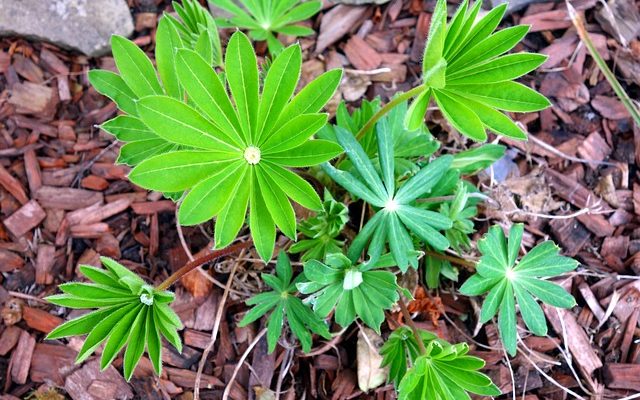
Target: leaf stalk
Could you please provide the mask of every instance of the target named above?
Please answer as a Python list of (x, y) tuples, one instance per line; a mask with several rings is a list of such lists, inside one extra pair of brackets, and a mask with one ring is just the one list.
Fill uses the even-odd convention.
[(407, 325), (410, 327), (418, 345), (419, 350), (422, 356), (426, 354), (426, 349), (423, 342), (417, 327), (413, 321), (405, 303), (402, 297), (402, 292), (400, 295), (398, 303), (400, 307), (402, 313)]
[(252, 241), (250, 239), (249, 241), (240, 243), (220, 249), (204, 255), (186, 263), (185, 265), (171, 275), (164, 281), (155, 288), (158, 290), (166, 290), (179, 280), (184, 276), (198, 267), (206, 263), (247, 248), (252, 245)]

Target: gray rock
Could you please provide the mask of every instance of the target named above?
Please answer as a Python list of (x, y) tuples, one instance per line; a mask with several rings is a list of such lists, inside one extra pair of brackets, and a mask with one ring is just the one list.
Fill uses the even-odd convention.
[(54, 43), (62, 47), (79, 51), (90, 56), (97, 56), (109, 52), (110, 35), (115, 34), (130, 36), (134, 28), (132, 19), (129, 9), (125, 0), (0, 0), (0, 36), (18, 35), (33, 39), (42, 40)]

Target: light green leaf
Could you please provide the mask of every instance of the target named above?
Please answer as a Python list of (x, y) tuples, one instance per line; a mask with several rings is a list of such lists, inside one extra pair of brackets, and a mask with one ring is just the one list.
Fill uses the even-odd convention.
[(252, 143), (256, 137), (258, 109), (259, 103), (258, 91), (259, 85), (257, 62), (253, 49), (249, 40), (243, 33), (238, 31), (232, 35), (227, 46), (225, 61), (225, 70), (229, 87), (232, 92), (244, 138), (246, 143)]
[(114, 72), (103, 70), (92, 70), (88, 72), (88, 77), (91, 84), (98, 92), (106, 96), (116, 103), (119, 109), (120, 109), (128, 114), (137, 115), (136, 101), (138, 97), (129, 87), (121, 77)]
[(435, 90), (434, 95), (439, 107), (450, 123), (462, 134), (478, 141), (485, 141), (487, 137), (483, 124), (477, 114), (463, 103), (450, 96), (447, 91), (443, 91)]
[(288, 167), (306, 167), (323, 163), (336, 157), (342, 152), (342, 148), (335, 143), (324, 140), (317, 139), (315, 140), (310, 140), (296, 148), (280, 152), (264, 155), (264, 159), (276, 164)]
[(163, 94), (163, 90), (159, 82), (154, 68), (151, 62), (144, 52), (133, 42), (119, 35), (113, 35), (111, 38), (111, 46), (115, 62), (123, 80), (132, 91), (139, 97)]
[(513, 82), (501, 82), (488, 85), (449, 85), (447, 89), (463, 97), (477, 101), (491, 107), (506, 111), (517, 112), (530, 112), (542, 110), (552, 105), (545, 97), (533, 90), (519, 83)]
[(138, 112), (142, 121), (160, 137), (174, 143), (211, 151), (238, 154), (241, 150), (233, 145), (228, 136), (200, 115), (198, 111), (178, 100), (165, 96), (148, 96), (138, 101)]

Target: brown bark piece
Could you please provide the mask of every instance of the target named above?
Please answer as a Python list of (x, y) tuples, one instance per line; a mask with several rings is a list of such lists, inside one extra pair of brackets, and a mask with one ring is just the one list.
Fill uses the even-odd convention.
[[(611, 154), (612, 150), (611, 148), (600, 134), (596, 131), (594, 131), (577, 147), (577, 154), (586, 160), (601, 161), (605, 160)], [(590, 163), (592, 168), (596, 168), (598, 164)]]
[(10, 362), (11, 366), (11, 379), (16, 383), (21, 384), (25, 384), (27, 380), (36, 341), (28, 332), (22, 331), (18, 340), (18, 344), (12, 354)]
[(31, 200), (3, 221), (6, 227), (14, 236), (19, 237), (23, 236), (26, 233), (40, 224), (45, 219), (46, 214), (37, 201)]
[(2, 333), (0, 336), (0, 356), (5, 356), (8, 352), (12, 350), (17, 343), (20, 336), (23, 330), (15, 326), (8, 326)]
[(555, 308), (551, 306), (543, 305), (543, 309), (546, 316), (555, 331), (563, 340), (566, 343), (574, 358), (578, 367), (587, 381), (593, 384), (593, 372), (602, 366), (601, 360), (592, 347), (588, 337), (583, 328), (577, 322), (573, 314), (568, 310)]
[(86, 363), (83, 367), (67, 377), (64, 386), (65, 391), (75, 400), (101, 400), (105, 399), (126, 400), (134, 398), (133, 393), (124, 379), (112, 365), (101, 372), (99, 358)]
[[(189, 370), (181, 369), (170, 367), (165, 367), (164, 369), (168, 374), (170, 380), (179, 386), (187, 388), (194, 388), (194, 384), (196, 375), (196, 372)], [(213, 376), (203, 374), (201, 378), (201, 389), (205, 388), (210, 389), (216, 387), (225, 387), (224, 383), (217, 378)]]
[(76, 210), (82, 208), (87, 207), (96, 203), (102, 203), (104, 198), (102, 193), (82, 189), (66, 188), (62, 188), (47, 186), (42, 186), (36, 193), (35, 197), (43, 207), (50, 208), (68, 210)]
[(133, 211), (137, 214), (152, 214), (162, 212), (171, 212), (175, 211), (175, 203), (170, 200), (159, 200), (161, 201), (147, 202), (135, 203), (131, 204)]
[(15, 178), (0, 164), (0, 186), (4, 187), (12, 196), (22, 204), (26, 204), (29, 200), (23, 187), (21, 183)]
[(23, 306), (22, 313), (23, 311), (23, 318), (29, 327), (36, 330), (47, 334), (62, 323), (63, 319), (59, 317), (53, 315), (43, 310), (26, 306)]
[(604, 366), (603, 373), (607, 387), (617, 389), (626, 389), (640, 391), (640, 364), (607, 364)]
[(576, 255), (588, 242), (591, 236), (582, 223), (571, 219), (555, 219), (550, 222), (550, 226), (555, 238), (562, 246), (563, 253), (572, 257)]
[(39, 343), (35, 346), (30, 373), (30, 379), (34, 382), (46, 382), (51, 381), (60, 387), (64, 386), (66, 376), (79, 367), (75, 363), (77, 352), (66, 346), (43, 343)]
[(42, 180), (40, 166), (39, 166), (35, 152), (35, 150), (31, 149), (24, 152), (24, 159), (25, 169), (28, 181), (30, 193), (33, 195), (42, 185)]
[(44, 117), (49, 118), (53, 116), (58, 100), (56, 91), (47, 86), (30, 82), (14, 84), (8, 102), (16, 107), (16, 112), (20, 114), (33, 114)]
[(382, 61), (380, 55), (366, 42), (358, 36), (352, 36), (346, 44), (344, 50), (346, 56), (354, 67), (361, 70), (372, 70), (380, 66)]
[(323, 16), (316, 44), (316, 53), (320, 53), (332, 44), (337, 41), (350, 31), (356, 29), (372, 10), (368, 7), (357, 7), (340, 4), (334, 7)]
[[(592, 192), (571, 178), (548, 168), (545, 172), (545, 176), (557, 195), (567, 201), (579, 208), (599, 208), (605, 210), (611, 209)], [(602, 214), (582, 214), (576, 218), (585, 225), (588, 229), (599, 237), (607, 237), (613, 234), (614, 228)]]
[(11, 272), (24, 266), (24, 261), (22, 257), (13, 252), (4, 249), (0, 249), (0, 272)]
[(51, 270), (54, 265), (55, 261), (55, 246), (49, 245), (41, 244), (38, 249), (35, 267), (36, 277), (36, 284), (49, 284), (53, 283), (54, 277)]

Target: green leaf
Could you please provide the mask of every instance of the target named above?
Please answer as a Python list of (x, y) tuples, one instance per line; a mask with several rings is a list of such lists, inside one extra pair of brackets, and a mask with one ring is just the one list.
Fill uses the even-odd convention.
[(98, 92), (106, 96), (116, 103), (119, 109), (120, 109), (128, 114), (137, 115), (136, 101), (138, 97), (129, 87), (122, 78), (122, 77), (113, 72), (104, 70), (93, 70), (88, 72), (88, 77), (91, 84)]
[(474, 275), (461, 287), (461, 293), (468, 295), (478, 295), (488, 291), (489, 293), (483, 303), (480, 318), (481, 323), (488, 321), (498, 312), (498, 325), (504, 346), (511, 355), (515, 354), (517, 337), (516, 314), (516, 299), (519, 306), (522, 317), (528, 328), (536, 335), (546, 335), (547, 329), (544, 315), (534, 296), (548, 305), (565, 308), (570, 308), (576, 304), (574, 298), (559, 285), (539, 278), (541, 276), (553, 276), (573, 270), (577, 265), (576, 261), (558, 255), (558, 248), (552, 242), (545, 242), (535, 247), (518, 263), (518, 257), (524, 230), (523, 224), (516, 224), (510, 229), (508, 242), (500, 226), (493, 226), (478, 244), (478, 248), (482, 254)]
[(448, 169), (453, 159), (450, 155), (446, 155), (440, 157), (429, 163), (426, 167), (422, 169), (399, 188), (395, 196), (395, 200), (399, 203), (404, 204), (414, 200), (425, 193), (435, 186)]
[(260, 102), (258, 117), (258, 125), (256, 138), (256, 142), (260, 142), (260, 138), (272, 132), (276, 122), (283, 110), (293, 94), (300, 76), (300, 71), (302, 59), (301, 50), (299, 45), (294, 45), (287, 48), (279, 54), (273, 62), (268, 71), (265, 79)]
[(154, 133), (139, 119), (135, 117), (121, 115), (103, 123), (100, 128), (115, 136), (119, 140), (125, 142), (158, 139), (160, 138)]
[(263, 260), (270, 260), (272, 256), (275, 239), (275, 226), (260, 190), (260, 186), (255, 172), (251, 172), (251, 179), (250, 189), (251, 197), (250, 228), (254, 241), (255, 247), (258, 253)]
[(233, 242), (244, 223), (250, 196), (250, 185), (246, 184), (245, 180), (251, 172), (246, 167), (244, 173), (238, 181), (235, 188), (230, 196), (235, 200), (227, 202), (227, 204), (219, 213), (215, 227), (215, 245), (217, 249), (224, 248)]
[(156, 325), (153, 311), (148, 311), (146, 318), (147, 351), (155, 372), (159, 377), (162, 373), (162, 343), (159, 329)]
[(101, 362), (101, 369), (104, 369), (111, 364), (120, 351), (128, 343), (132, 329), (137, 327), (133, 324), (138, 321), (138, 317), (144, 305), (139, 303), (119, 320), (116, 323), (111, 330), (102, 353)]
[(180, 206), (178, 214), (179, 222), (183, 225), (195, 225), (206, 221), (219, 213), (232, 199), (232, 195), (237, 184), (245, 176), (248, 169), (241, 160), (228, 165), (206, 179), (197, 184), (186, 196)]
[(128, 340), (129, 344), (125, 352), (123, 365), (124, 367), (124, 376), (127, 381), (131, 379), (133, 372), (141, 357), (145, 349), (145, 345), (147, 340), (146, 330), (147, 313), (149, 312), (148, 307), (144, 307), (138, 315), (132, 326), (130, 335)]
[(177, 77), (175, 57), (175, 49), (183, 47), (181, 38), (174, 25), (166, 18), (160, 18), (156, 33), (156, 43), (155, 56), (158, 72), (161, 78), (166, 93), (172, 97), (179, 99), (183, 97), (183, 92)]
[(541, 308), (531, 295), (523, 288), (518, 285), (514, 285), (514, 290), (518, 304), (519, 304), (521, 314), (524, 321), (527, 326), (535, 335), (544, 336), (547, 334), (547, 326), (544, 314)]
[(47, 340), (57, 339), (72, 336), (77, 336), (90, 333), (96, 326), (102, 320), (111, 313), (113, 312), (114, 308), (106, 308), (104, 309), (100, 309), (86, 314), (82, 316), (63, 323), (50, 332), (46, 337)]
[(447, 27), (446, 28), (447, 10), (446, 1), (437, 1), (431, 20), (428, 36), (428, 41), (425, 47), (423, 61), (423, 74), (426, 75), (432, 71), (441, 61), (444, 49)]
[(264, 159), (273, 163), (288, 167), (306, 167), (323, 163), (334, 158), (340, 154), (343, 150), (337, 144), (324, 140), (317, 139), (315, 140), (310, 140), (303, 144), (293, 149), (275, 153), (271, 153), (264, 156)]
[(133, 42), (119, 35), (113, 35), (111, 38), (111, 46), (115, 62), (123, 80), (132, 91), (139, 97), (163, 94), (163, 90), (159, 82), (154, 68), (151, 62), (144, 52)]
[(281, 126), (285, 123), (302, 114), (316, 113), (321, 110), (324, 105), (329, 101), (335, 92), (342, 78), (342, 69), (332, 69), (322, 74), (312, 81), (299, 92), (284, 109), (281, 114), (276, 126)]
[(195, 151), (175, 151), (146, 159), (134, 168), (128, 176), (129, 180), (139, 186), (165, 192), (182, 191), (193, 187), (203, 180), (217, 174), (220, 180), (219, 172), (232, 165), (239, 167), (239, 156), (227, 153)]
[(508, 353), (512, 356), (516, 355), (517, 341), (517, 326), (514, 295), (513, 290), (511, 285), (506, 285), (499, 312), (498, 321), (501, 339)]
[(461, 174), (472, 174), (487, 168), (504, 155), (506, 149), (504, 145), (491, 144), (485, 144), (478, 147), (456, 153), (454, 156), (451, 166), (452, 169), (459, 170)]
[(260, 191), (262, 193), (265, 204), (274, 222), (282, 231), (285, 235), (294, 240), (296, 236), (296, 219), (294, 211), (286, 195), (261, 167), (256, 167), (255, 172)]
[(247, 143), (253, 142), (256, 137), (258, 111), (259, 101), (258, 92), (259, 84), (257, 62), (253, 49), (249, 40), (243, 33), (238, 31), (232, 35), (227, 46), (225, 61), (225, 69), (227, 76), (229, 87), (233, 95), (244, 137)]
[[(405, 363), (412, 364), (401, 377), (398, 386), (398, 400), (445, 399), (470, 399), (468, 392), (488, 396), (500, 396), (500, 390), (494, 385), (489, 377), (477, 371), (484, 366), (484, 362), (478, 358), (466, 355), (469, 349), (466, 343), (452, 345), (442, 340), (435, 338), (424, 338), (426, 353), (420, 355), (410, 351)], [(412, 343), (409, 339), (405, 343)]]
[(267, 139), (260, 146), (264, 154), (281, 152), (293, 149), (307, 142), (311, 137), (315, 133), (326, 124), (327, 118), (327, 114), (303, 114), (295, 117), (278, 128), (268, 135), (263, 136), (263, 139)]
[(236, 146), (245, 146), (241, 132), (240, 123), (226, 90), (218, 75), (202, 57), (193, 51), (182, 49), (177, 52), (178, 77), (185, 88), (194, 104), (207, 116), (209, 121), (216, 125), (219, 129), (226, 133)]
[(548, 59), (547, 55), (526, 53), (517, 53), (499, 57), (483, 63), (477, 64), (472, 67), (462, 70), (458, 70), (454, 73), (447, 75), (447, 80), (448, 84), (479, 84), (483, 85), (490, 83), (509, 81), (517, 78), (535, 69), (544, 63)]
[(456, 70), (460, 70), (474, 64), (479, 61), (491, 59), (511, 49), (526, 36), (531, 26), (523, 25), (509, 27), (495, 33), (484, 39), (466, 52), (457, 56), (449, 65), (449, 67)]
[(485, 141), (487, 137), (482, 122), (476, 113), (462, 102), (451, 96), (445, 91), (435, 90), (434, 94), (438, 105), (447, 119), (460, 133), (477, 141)]
[(313, 210), (319, 210), (322, 206), (319, 196), (309, 183), (295, 174), (284, 168), (266, 162), (262, 164), (262, 168), (268, 173), (272, 180), (276, 182), (282, 189), (292, 200), (306, 208)]
[(193, 108), (178, 100), (165, 96), (148, 96), (138, 101), (138, 112), (142, 121), (160, 137), (177, 144), (193, 147), (204, 150), (235, 154), (240, 154), (240, 149), (232, 144), (228, 136), (204, 118)]
[(491, 107), (506, 111), (517, 112), (530, 112), (542, 110), (552, 105), (545, 97), (533, 90), (521, 84), (513, 82), (500, 82), (490, 85), (450, 85), (446, 89), (463, 97), (477, 101)]
[(431, 90), (425, 90), (412, 102), (407, 112), (405, 119), (404, 124), (407, 130), (415, 130), (419, 129), (424, 126), (424, 120), (427, 109), (431, 96)]

